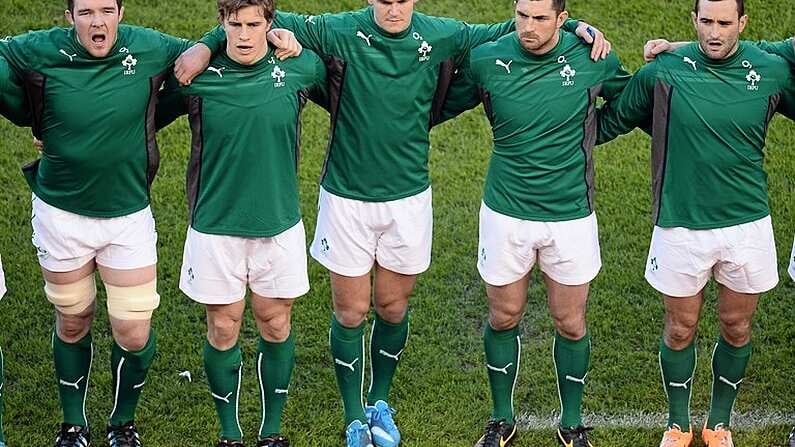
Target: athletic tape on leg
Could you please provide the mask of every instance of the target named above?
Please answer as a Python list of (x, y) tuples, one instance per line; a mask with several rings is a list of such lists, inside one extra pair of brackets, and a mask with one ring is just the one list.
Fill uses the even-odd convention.
[(120, 287), (111, 285), (106, 283), (105, 286), (107, 293), (107, 305), (109, 315), (120, 320), (145, 320), (150, 319), (154, 311), (159, 305), (160, 301), (160, 297), (157, 291), (157, 281), (154, 280), (146, 284), (130, 287)]
[(56, 308), (61, 313), (65, 315), (76, 315), (81, 313), (93, 303), (96, 297), (96, 283), (93, 273), (81, 280), (71, 284), (54, 284), (45, 281), (44, 291), (48, 299)]

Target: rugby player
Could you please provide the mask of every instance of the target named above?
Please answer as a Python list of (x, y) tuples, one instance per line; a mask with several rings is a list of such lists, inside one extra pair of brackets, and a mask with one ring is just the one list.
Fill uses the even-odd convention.
[(710, 411), (701, 436), (708, 447), (733, 446), (729, 425), (732, 408), (744, 377), (751, 354), (751, 321), (761, 293), (771, 290), (779, 282), (774, 239), (770, 218), (766, 175), (763, 168), (765, 136), (768, 124), (776, 110), (793, 118), (793, 81), (786, 61), (738, 38), (748, 22), (743, 0), (696, 0), (692, 18), (699, 41), (662, 55), (636, 73), (618, 101), (600, 116), (599, 144), (641, 125), (652, 133), (653, 211), (654, 229), (644, 277), (663, 297), (665, 308), (665, 327), (658, 355), (669, 406), (669, 421), (660, 446), (677, 447), (690, 445), (693, 437), (689, 409), (696, 359), (695, 337), (706, 283), (713, 274), (719, 287), (718, 308), (720, 335), (712, 354), (713, 385)]
[(93, 356), (91, 325), (95, 312), (96, 285), (94, 272), (98, 270), (107, 293), (107, 305), (114, 341), (111, 355), (113, 406), (108, 420), (107, 437), (113, 447), (142, 445), (134, 422), (135, 410), (155, 353), (155, 336), (150, 319), (160, 300), (156, 286), (157, 236), (150, 206), (149, 190), (159, 163), (154, 120), (156, 94), (177, 57), (191, 46), (189, 42), (148, 29), (120, 25), (124, 12), (121, 0), (68, 0), (65, 16), (71, 27), (32, 32), (0, 42), (0, 54), (23, 80), (32, 110), (34, 135), (44, 142), (41, 158), (23, 169), (33, 193), (32, 213), (33, 240), (44, 277), (46, 295), (56, 308), (56, 328), (51, 340), (64, 419), (54, 445), (84, 447), (91, 443), (85, 405)]
[(524, 313), (531, 271), (537, 260), (547, 286), (549, 307), (556, 329), (553, 347), (558, 390), (562, 407), (556, 442), (568, 447), (589, 447), (588, 432), (581, 419), (581, 406), (589, 365), (591, 341), (586, 328), (586, 305), (590, 283), (602, 268), (594, 204), (594, 168), (592, 155), (597, 133), (596, 104), (599, 97), (611, 102), (620, 94), (630, 77), (614, 54), (594, 62), (576, 35), (560, 30), (568, 15), (564, 0), (520, 0), (516, 2), (516, 32), (474, 49), (460, 79), (453, 83), (446, 108), (446, 118), (483, 103), (494, 133), (494, 149), (489, 168), (480, 215), (478, 266), (489, 300), (489, 320), (483, 336), (493, 403), (492, 417), (476, 447), (503, 447), (512, 444), (516, 431), (513, 397), (520, 364), (521, 343), (518, 325)]
[[(30, 126), (30, 117), (29, 110), (23, 90), (21, 82), (8, 65), (7, 61), (2, 57), (0, 57), (0, 114), (8, 119), (15, 124), (21, 126)], [(4, 396), (6, 392), (4, 385), (4, 359), (2, 349), (0, 349), (0, 447), (5, 447), (5, 437), (3, 429), (3, 412)], [(0, 301), (4, 297), (7, 291), (4, 273), (1, 259), (0, 261)]]
[[(756, 43), (759, 47), (768, 52), (782, 57), (790, 63), (790, 67), (795, 71), (795, 38), (791, 38), (786, 40), (777, 42), (771, 42), (763, 41)], [(662, 52), (675, 50), (687, 44), (687, 42), (682, 42), (670, 43), (664, 39), (656, 39), (648, 42), (644, 49), (644, 56), (647, 61), (653, 60), (656, 56)], [(789, 274), (795, 281), (795, 244), (794, 242), (789, 264)], [(788, 446), (795, 447), (795, 429), (793, 429), (788, 438)]]
[[(394, 422), (388, 396), (399, 359), (405, 349), (409, 331), (408, 301), (419, 274), (429, 269), (432, 233), (431, 191), (428, 170), (429, 130), (438, 121), (454, 68), (472, 48), (513, 31), (513, 20), (501, 24), (470, 26), (460, 21), (428, 16), (414, 12), (415, 0), (368, 0), (369, 6), (359, 11), (311, 16), (277, 12), (276, 25), (292, 30), (302, 45), (318, 53), (326, 61), (330, 88), (327, 106), (332, 118), (332, 130), (321, 182), (318, 221), (310, 254), (330, 271), (334, 313), (331, 319), (330, 344), (338, 384), (344, 404), (347, 446), (394, 447), (400, 443), (400, 434)], [(363, 401), (365, 321), (373, 300), (375, 309), (369, 347), (372, 373), (367, 398)], [(610, 50), (602, 35), (586, 25), (572, 21), (568, 26), (594, 45), (594, 58)], [(197, 47), (195, 57), (185, 58), (177, 65), (183, 73), (192, 73), (206, 65), (207, 56)], [(221, 45), (223, 33), (217, 29), (201, 40), (216, 51)]]
[(266, 35), (276, 14), (273, 0), (218, 0), (219, 19), (226, 34), (226, 49), (215, 55), (206, 71), (185, 88), (177, 88), (177, 79), (172, 79), (158, 106), (158, 128), (167, 124), (181, 114), (188, 114), (193, 136), (187, 183), (190, 220), (179, 287), (193, 300), (206, 305), (208, 330), (204, 351), (204, 366), (222, 429), (217, 447), (244, 446), (238, 411), (243, 362), (238, 340), (244, 315), (246, 289), (251, 289), (251, 303), (260, 335), (255, 364), (262, 403), (262, 418), (256, 446), (285, 447), (290, 443), (279, 431), (295, 359), (295, 338), (290, 325), (293, 301), (309, 291), (305, 234), (300, 212), (297, 171), (300, 154), (300, 114), (311, 90), (325, 88), (325, 65), (315, 53), (306, 50), (297, 58), (279, 61), (273, 48), (269, 48)]

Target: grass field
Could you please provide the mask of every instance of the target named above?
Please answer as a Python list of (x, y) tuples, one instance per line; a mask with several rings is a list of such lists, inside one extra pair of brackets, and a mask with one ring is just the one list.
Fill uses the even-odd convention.
[[(392, 403), (407, 446), (472, 446), (491, 411), (481, 335), (486, 313), (485, 292), (475, 267), (477, 215), (490, 148), (490, 128), (479, 109), (433, 131), (431, 165), (434, 186), (435, 235), (432, 268), (421, 277), (412, 300), (412, 334), (393, 389)], [(642, 277), (652, 227), (650, 217), (649, 138), (637, 132), (597, 150), (597, 204), (604, 268), (593, 284), (588, 316), (593, 340), (592, 365), (584, 409), (611, 424), (623, 417), (631, 425), (596, 428), (594, 446), (654, 446), (662, 430), (654, 423), (666, 407), (657, 364), (657, 349), (663, 314), (659, 297)], [(159, 333), (159, 355), (150, 374), (138, 414), (143, 440), (150, 446), (211, 446), (217, 435), (217, 425), (202, 366), (201, 352), (205, 331), (204, 308), (188, 300), (177, 287), (186, 222), (184, 176), (189, 144), (188, 125), (183, 120), (159, 134), (163, 162), (152, 194), (158, 227), (162, 303), (154, 321)], [(6, 430), (11, 445), (49, 446), (60, 415), (49, 344), (53, 323), (52, 307), (46, 302), (30, 236), (30, 195), (18, 167), (36, 156), (28, 131), (0, 121), (0, 246), (10, 291), (0, 306), (0, 343), (6, 355)], [(782, 283), (763, 297), (754, 326), (755, 353), (734, 411), (749, 414), (734, 435), (737, 446), (772, 446), (784, 443), (789, 423), (795, 423), (795, 398), (791, 397), (795, 351), (792, 305), (795, 288), (784, 271), (795, 227), (794, 123), (776, 117), (768, 136), (768, 169)], [(284, 427), (295, 446), (341, 446), (342, 413), (327, 345), (330, 298), (328, 275), (316, 262), (310, 262), (312, 291), (295, 305), (294, 318), (298, 355)], [(606, 33), (630, 70), (640, 67), (642, 44), (649, 38), (692, 39), (688, 0), (570, 0), (571, 15), (591, 21)], [(552, 445), (553, 426), (544, 424), (558, 408), (551, 354), (553, 327), (545, 306), (545, 292), (535, 276), (522, 326), (523, 357), (515, 404), (530, 429), (514, 444), (521, 447)], [(126, 22), (154, 27), (173, 34), (195, 39), (214, 24), (214, 0), (128, 0)], [(304, 156), (301, 174), (302, 203), (308, 235), (313, 234), (319, 177), (328, 129), (328, 115), (313, 105), (304, 113)], [(110, 339), (106, 311), (100, 306), (94, 332), (96, 351), (88, 408), (98, 445), (103, 445), (101, 431), (112, 404), (109, 363)], [(0, 36), (64, 24), (62, 1), (0, 0)], [(751, 22), (745, 38), (778, 40), (794, 34), (795, 6), (791, 0), (748, 0)], [(478, 22), (502, 21), (512, 13), (511, 0), (422, 0), (416, 5), (420, 11)], [(709, 404), (709, 354), (717, 335), (714, 290), (711, 286), (700, 329), (699, 356), (692, 407), (699, 425)], [(255, 327), (250, 314), (243, 335), (245, 365), (241, 409), (244, 431), (251, 440), (259, 423), (259, 399), (254, 375)], [(361, 7), (363, 0), (281, 0), (280, 8), (301, 12), (341, 11)], [(177, 377), (184, 369), (192, 372), (193, 383)]]

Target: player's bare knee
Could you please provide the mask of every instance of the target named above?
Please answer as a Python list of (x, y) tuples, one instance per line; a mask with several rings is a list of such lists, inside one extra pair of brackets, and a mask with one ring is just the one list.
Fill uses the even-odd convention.
[(509, 330), (515, 328), (519, 323), (521, 319), (521, 313), (500, 312), (500, 311), (491, 310), (489, 316), (489, 323), (492, 329), (499, 331)]
[(349, 328), (357, 327), (365, 321), (369, 309), (364, 310), (358, 309), (352, 309), (339, 309), (335, 310), (335, 316), (338, 322), (343, 326)]
[(746, 345), (750, 341), (752, 329), (752, 325), (750, 320), (742, 318), (734, 318), (736, 319), (720, 317), (721, 333), (725, 340), (732, 346), (739, 347)]
[(208, 339), (211, 345), (217, 349), (221, 350), (225, 350), (234, 346), (238, 340), (241, 322), (241, 318), (225, 315), (218, 315), (208, 319)]
[(680, 350), (685, 348), (691, 344), (695, 336), (697, 325), (666, 324), (664, 335), (665, 345), (674, 350)]
[(289, 315), (282, 315), (280, 314), (263, 321), (259, 324), (260, 334), (266, 341), (273, 343), (279, 343), (284, 341), (289, 337), (291, 330), (291, 324)]
[(114, 317), (110, 317), (111, 323), (112, 334), (116, 343), (125, 350), (134, 352), (143, 349), (148, 343), (151, 332), (151, 324), (150, 320), (120, 320)]
[(381, 319), (393, 324), (397, 324), (403, 321), (408, 310), (408, 299), (396, 299), (386, 303), (375, 302), (375, 311)]
[(586, 322), (584, 316), (574, 315), (565, 315), (567, 316), (553, 317), (553, 318), (557, 332), (563, 337), (570, 340), (578, 340), (586, 335)]
[(91, 324), (93, 320), (93, 311), (88, 315), (65, 315), (58, 313), (57, 335), (60, 339), (67, 343), (76, 343), (87, 335), (91, 328)]

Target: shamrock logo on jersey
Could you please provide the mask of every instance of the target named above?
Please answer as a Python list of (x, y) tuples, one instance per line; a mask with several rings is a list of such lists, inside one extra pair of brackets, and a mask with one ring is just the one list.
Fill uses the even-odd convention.
[(134, 67), (135, 67), (139, 61), (130, 54), (128, 54), (126, 58), (122, 62), (123, 67), (124, 65), (125, 70), (123, 74), (126, 75), (134, 75), (135, 71)]
[(427, 41), (423, 41), (419, 49), (418, 48), (418, 53), (420, 53), (419, 61), (422, 62), (430, 60), (430, 56), (429, 55), (431, 52), (433, 48)]
[(286, 76), (286, 72), (284, 71), (277, 65), (274, 68), (270, 76), (275, 80), (274, 87), (282, 87), (286, 84), (282, 81)]
[(762, 76), (755, 71), (756, 70), (751, 69), (747, 75), (746, 79), (749, 83), (746, 89), (754, 91), (759, 89), (757, 84), (762, 80)]
[(561, 77), (565, 78), (562, 84), (564, 86), (573, 86), (575, 83), (575, 81), (571, 79), (576, 76), (576, 71), (568, 64), (566, 64), (560, 74)]

